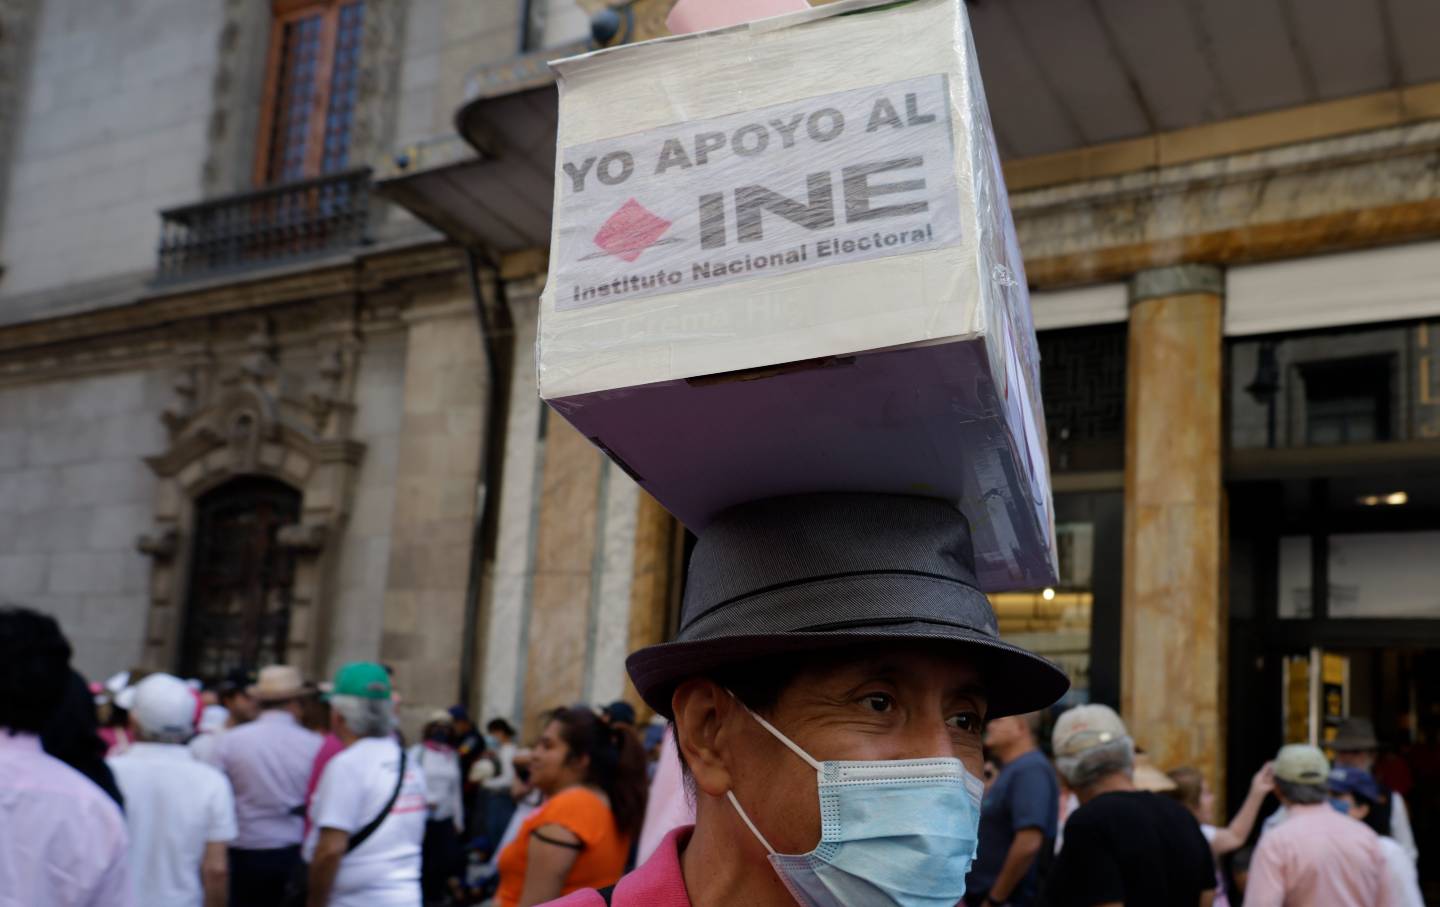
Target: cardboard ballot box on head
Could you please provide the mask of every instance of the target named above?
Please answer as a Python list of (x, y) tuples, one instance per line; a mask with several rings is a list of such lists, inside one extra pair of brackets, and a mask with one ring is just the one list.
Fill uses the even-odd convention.
[(1053, 584), (1056, 561), (1035, 339), (1024, 276), (964, 6), (957, 0), (844, 0), (814, 10), (558, 60), (559, 116), (554, 222), (549, 279), (541, 301), (538, 357), (540, 394), (689, 527), (698, 530), (720, 509), (745, 501), (789, 492), (850, 490), (918, 494), (957, 500), (971, 522), (979, 581), (987, 591)]

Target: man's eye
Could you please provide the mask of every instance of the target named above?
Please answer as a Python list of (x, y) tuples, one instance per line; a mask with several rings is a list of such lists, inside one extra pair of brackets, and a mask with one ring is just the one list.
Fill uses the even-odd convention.
[(981, 729), (982, 723), (978, 714), (973, 712), (963, 712), (950, 717), (947, 722), (952, 729), (968, 732), (977, 732)]
[(889, 712), (894, 707), (894, 700), (889, 695), (877, 693), (866, 695), (860, 700), (863, 705), (870, 710), (879, 713)]

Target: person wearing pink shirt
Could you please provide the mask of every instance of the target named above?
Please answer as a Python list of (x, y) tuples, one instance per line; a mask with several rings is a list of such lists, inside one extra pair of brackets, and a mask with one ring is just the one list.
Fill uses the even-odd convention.
[(1286, 907), (1290, 905), (1325, 905), (1329, 907), (1396, 907), (1400, 903), (1387, 875), (1385, 858), (1377, 835), (1363, 823), (1336, 811), (1328, 801), (1329, 762), (1317, 747), (1293, 743), (1281, 748), (1274, 764), (1275, 792), (1288, 811), (1284, 822), (1262, 836), (1254, 854), (1245, 894), (1245, 907)]
[(124, 819), (115, 802), (85, 776), (43, 751), (39, 734), (61, 702), (69, 679), (70, 646), (53, 618), (25, 609), (5, 607), (0, 608), (0, 902), (28, 907), (132, 907), (134, 901), (128, 869), (128, 838)]

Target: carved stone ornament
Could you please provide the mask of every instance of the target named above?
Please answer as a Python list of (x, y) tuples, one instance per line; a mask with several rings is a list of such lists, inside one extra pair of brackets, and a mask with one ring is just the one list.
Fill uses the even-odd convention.
[(277, 535), (277, 541), (283, 547), (298, 553), (307, 554), (317, 553), (323, 549), (330, 535), (330, 527), (328, 523), (307, 521), (288, 525), (281, 528)]
[(179, 531), (174, 528), (164, 528), (151, 533), (142, 535), (137, 538), (136, 547), (139, 552), (159, 561), (168, 561), (174, 558), (179, 549)]
[(196, 502), (208, 493), (239, 477), (263, 476), (278, 480), (301, 494), (303, 519), (278, 528), (276, 542), (296, 556), (285, 659), (309, 672), (321, 671), (322, 613), (332, 592), (327, 577), (346, 519), (365, 445), (352, 437), (355, 376), (363, 344), (352, 324), (343, 318), (319, 344), (306, 336), (298, 355), (281, 360), (282, 345), (267, 319), (261, 318), (242, 343), (211, 347), (205, 341), (181, 359), (176, 404), (162, 416), (170, 435), (168, 450), (145, 460), (158, 478), (155, 511), (157, 529), (136, 541), (140, 550), (152, 557), (151, 594), (145, 661), (160, 669), (174, 664), (179, 647), (192, 545), (181, 541), (195, 537)]

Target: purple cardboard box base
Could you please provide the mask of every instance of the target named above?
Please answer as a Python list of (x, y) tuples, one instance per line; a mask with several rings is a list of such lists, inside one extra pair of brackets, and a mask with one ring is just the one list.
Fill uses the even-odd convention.
[(700, 531), (712, 515), (734, 504), (776, 495), (828, 491), (864, 491), (912, 494), (958, 501), (972, 524), (978, 578), (986, 592), (1053, 585), (1051, 529), (1045, 504), (1015, 491), (1032, 487), (1024, 476), (1045, 473), (1045, 463), (1022, 464), (1034, 446), (1010, 433), (982, 339), (840, 356), (763, 376), (726, 376), (667, 382), (550, 400), (552, 406), (613, 459), (691, 530)]

